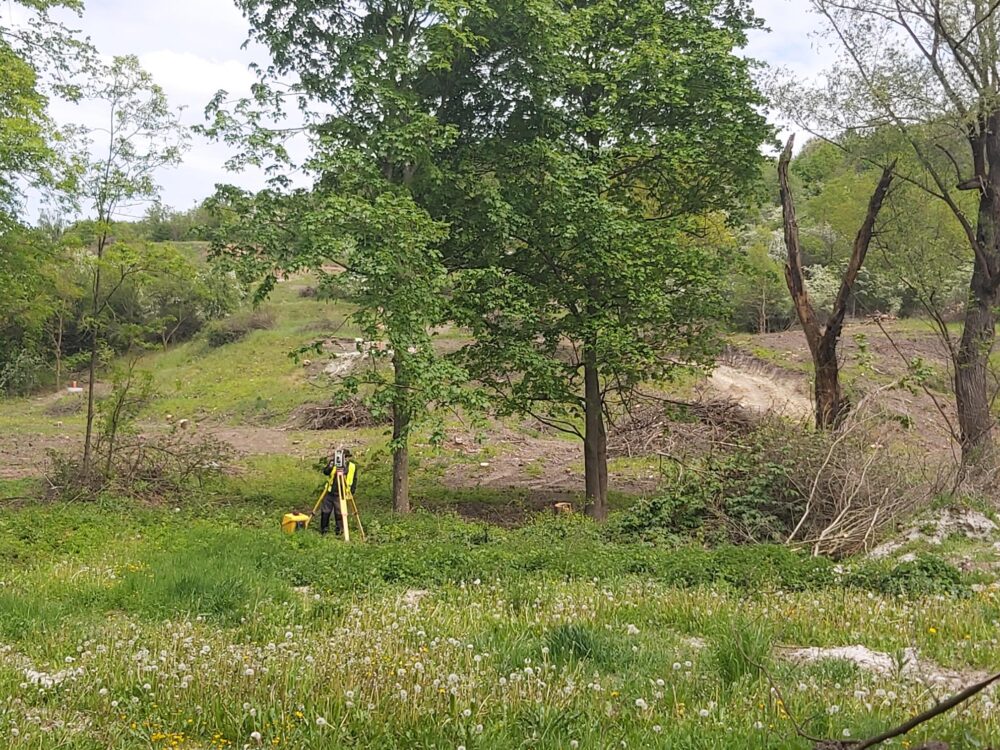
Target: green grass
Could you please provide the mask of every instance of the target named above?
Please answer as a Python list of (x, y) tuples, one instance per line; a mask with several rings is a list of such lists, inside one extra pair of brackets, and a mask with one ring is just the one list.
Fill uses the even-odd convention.
[[(243, 457), (232, 472), (188, 496), (146, 505), (108, 496), (77, 505), (22, 499), (42, 491), (35, 480), (0, 481), (0, 746), (14, 750), (170, 748), (618, 748), (808, 748), (791, 730), (791, 711), (811, 734), (837, 738), (875, 733), (927, 705), (927, 688), (832, 661), (798, 666), (781, 657), (778, 646), (864, 645), (891, 654), (915, 646), (923, 657), (955, 670), (988, 670), (1000, 662), (994, 624), (1000, 619), (1000, 599), (991, 570), (963, 574), (946, 561), (968, 557), (987, 564), (996, 557), (988, 546), (951, 538), (936, 550), (915, 542), (916, 562), (823, 560), (776, 546), (706, 549), (693, 544), (639, 545), (581, 518), (546, 516), (521, 528), (505, 529), (458, 519), (463, 504), (518, 506), (538, 497), (528, 488), (450, 487), (444, 480), (447, 467), (459, 464), (472, 485), (482, 462), (504, 461), (507, 448), (487, 441), (476, 454), (432, 446), (421, 433), (411, 443), (413, 515), (403, 520), (390, 513), (391, 461), (384, 428), (323, 433), (287, 432), (291, 454)], [(346, 307), (299, 296), (305, 278), (280, 284), (271, 302), (276, 326), (214, 350), (200, 339), (145, 358), (162, 394), (145, 417), (205, 417), (210, 423), (283, 425), (297, 405), (328, 398), (286, 354), (324, 334), (353, 338)], [(350, 443), (362, 468), (358, 497), (369, 541), (349, 544), (310, 531), (289, 537), (277, 530), (282, 513), (311, 507), (323, 481), (315, 463), (331, 444)], [(964, 715), (947, 716), (910, 738), (947, 740), (958, 748), (1000, 742), (1000, 722), (983, 701)], [(0, 428), (11, 434), (47, 435), (82, 427), (81, 416), (47, 416), (43, 400), (25, 399), (3, 403)], [(661, 468), (650, 458), (619, 458), (611, 466), (617, 476), (644, 479)], [(543, 454), (524, 464), (524, 476), (541, 480), (550, 468)], [(764, 669), (784, 688), (787, 705), (773, 697)], [(616, 492), (611, 506), (624, 508), (634, 499)], [(694, 376), (669, 385), (673, 390), (694, 388)], [(453, 345), (463, 334), (449, 329), (440, 338)], [(469, 428), (455, 418), (447, 426), (466, 435)]]
[(153, 408), (156, 415), (172, 414), (179, 417), (207, 417), (220, 422), (271, 424), (283, 424), (297, 405), (329, 398), (329, 393), (309, 383), (302, 367), (289, 354), (326, 336), (354, 339), (360, 333), (348, 320), (350, 309), (346, 305), (301, 297), (298, 292), (308, 284), (308, 279), (293, 279), (278, 286), (264, 307), (274, 314), (275, 324), (272, 329), (252, 332), (242, 340), (216, 348), (209, 347), (203, 338), (146, 357), (143, 364), (154, 373), (156, 385), (161, 395)]
[[(770, 546), (751, 549), (648, 548), (608, 542), (599, 528), (579, 519), (551, 519), (511, 532), (424, 513), (403, 521), (366, 507), (370, 542), (348, 544), (310, 532), (288, 537), (276, 531), (286, 497), (220, 496), (171, 507), (139, 507), (112, 500), (71, 506), (35, 503), (0, 517), (0, 723), (0, 736), (10, 748), (254, 747), (256, 731), (265, 747), (605, 748), (611, 746), (670, 748), (807, 748), (794, 738), (786, 711), (792, 711), (814, 735), (868, 734), (904, 718), (927, 701), (925, 688), (830, 661), (799, 667), (779, 657), (775, 645), (864, 645), (891, 653), (915, 644), (922, 656), (954, 668), (988, 669), (1000, 660), (992, 623), (1000, 614), (997, 592), (912, 595), (903, 600), (882, 592), (879, 575), (892, 575), (888, 564), (852, 563), (840, 574), (831, 563)], [(986, 743), (1000, 738), (998, 720), (979, 702), (965, 716), (944, 718), (912, 739), (932, 737), (963, 744), (966, 731)], [(784, 686), (788, 705), (776, 704), (761, 668)], [(309, 489), (311, 476), (291, 475), (287, 492)]]

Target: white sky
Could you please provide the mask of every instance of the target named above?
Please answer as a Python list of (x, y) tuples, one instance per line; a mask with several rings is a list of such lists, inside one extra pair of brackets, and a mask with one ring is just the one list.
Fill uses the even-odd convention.
[[(238, 95), (247, 91), (254, 78), (247, 68), (250, 61), (267, 61), (266, 51), (259, 47), (241, 49), (247, 35), (248, 26), (232, 0), (87, 0), (83, 16), (69, 24), (89, 36), (103, 56), (134, 54), (165, 90), (173, 106), (183, 108), (183, 122), (193, 125), (203, 122), (204, 106), (219, 88)], [(754, 34), (747, 53), (770, 64), (788, 68), (801, 76), (813, 76), (822, 66), (822, 58), (811, 35), (819, 23), (808, 10), (809, 0), (753, 0), (754, 6), (771, 31)], [(226, 172), (223, 165), (229, 153), (228, 147), (195, 136), (182, 166), (161, 172), (162, 202), (177, 209), (187, 209), (214, 192), (215, 183), (230, 182), (252, 188), (262, 185), (263, 177), (258, 173), (236, 175)], [(86, 111), (56, 102), (51, 110), (59, 122), (86, 122)], [(0, 0), (0, 16), (5, 3)]]

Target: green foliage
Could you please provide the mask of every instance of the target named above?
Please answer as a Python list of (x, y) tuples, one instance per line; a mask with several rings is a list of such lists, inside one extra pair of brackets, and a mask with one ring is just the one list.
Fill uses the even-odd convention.
[[(726, 264), (717, 247), (728, 244), (725, 218), (744, 206), (743, 193), (758, 178), (759, 147), (771, 132), (755, 108), (761, 99), (744, 60), (732, 54), (757, 22), (745, 7), (698, 2), (673, 4), (632, 0), (586, 4), (541, 3), (530, 11), (516, 4), (502, 5), (479, 33), (490, 42), (473, 65), (493, 71), (471, 98), (487, 110), (479, 117), (490, 125), (485, 138), (456, 147), (457, 180), (439, 200), (441, 214), (456, 228), (446, 248), (446, 263), (458, 271), (454, 316), (476, 339), (462, 354), (473, 376), (491, 391), (500, 413), (531, 414), (564, 431), (588, 439), (587, 486), (596, 515), (604, 513), (606, 465), (602, 449), (605, 412), (615, 409), (645, 380), (667, 380), (681, 369), (676, 362), (707, 362), (716, 350), (715, 325), (727, 305), (721, 281)], [(497, 107), (507, 91), (526, 92), (516, 107)], [(454, 115), (460, 124), (474, 112)]]
[(22, 345), (12, 350), (12, 354), (0, 361), (0, 393), (7, 395), (22, 395), (30, 392), (38, 386), (44, 361), (40, 354)]
[(77, 32), (51, 17), (50, 10), (64, 8), (79, 15), (82, 8), (80, 0), (12, 0), (15, 8), (8, 8), (8, 18), (20, 16), (19, 23), (8, 26), (5, 19), (0, 19), (0, 166), (0, 239), (19, 224), (24, 188), (29, 187), (40, 189), (47, 197), (55, 190), (60, 192), (55, 198), (65, 198), (65, 190), (72, 186), (62, 142), (63, 135), (57, 131), (47, 112), (49, 96), (53, 91), (68, 99), (74, 99), (78, 93), (71, 75), (92, 62), (93, 50), (88, 41), (80, 41)]
[(11, 274), (10, 294), (0, 304), (0, 369), (6, 374), (0, 383), (0, 392), (22, 393), (50, 383), (54, 373), (60, 385), (66, 373), (78, 369), (90, 353), (89, 325), (94, 307), (92, 273), (100, 267), (106, 284), (113, 289), (104, 299), (102, 321), (104, 333), (100, 354), (102, 363), (114, 355), (151, 345), (165, 346), (192, 338), (206, 323), (235, 309), (244, 291), (237, 280), (180, 247), (170, 244), (149, 244), (141, 238), (109, 246), (100, 262), (87, 250), (75, 246), (75, 237), (63, 236), (57, 244), (39, 232), (8, 234), (14, 253), (0, 253), (0, 275)]
[(763, 670), (768, 669), (772, 658), (773, 636), (764, 624), (736, 615), (728, 622), (719, 623), (719, 632), (712, 641), (709, 652), (709, 657), (723, 684), (732, 689), (743, 679), (758, 679), (763, 676)]
[(678, 536), (695, 534), (709, 540), (725, 539), (739, 543), (750, 541), (784, 541), (801, 514), (805, 501), (794, 478), (801, 467), (796, 462), (802, 457), (789, 453), (785, 456), (771, 449), (773, 440), (794, 440), (794, 436), (765, 428), (746, 436), (734, 449), (710, 453), (696, 473), (690, 473), (677, 485), (657, 495), (637, 501), (612, 524), (612, 532), (622, 538), (654, 544), (672, 544)]
[(946, 594), (952, 596), (968, 595), (971, 590), (968, 583), (957, 568), (936, 555), (921, 552), (914, 560), (901, 562), (894, 564), (870, 564), (861, 566), (847, 578), (849, 585), (861, 587), (887, 595), (911, 598), (917, 597)]
[(731, 299), (731, 324), (736, 330), (757, 333), (765, 333), (786, 328), (791, 321), (793, 314), (784, 276), (783, 265), (775, 251), (783, 252), (783, 248), (775, 245), (778, 235), (766, 225), (758, 225), (743, 232), (741, 238), (744, 254), (730, 275)]
[(274, 315), (268, 310), (264, 309), (240, 313), (218, 321), (214, 321), (206, 327), (206, 339), (210, 347), (219, 347), (239, 341), (253, 331), (271, 329), (274, 325)]
[[(240, 148), (233, 164), (285, 165), (289, 161), (280, 132), (264, 124), (282, 116), (284, 77), (294, 75), (298, 81), (298, 101), (316, 140), (304, 167), (316, 181), (310, 190), (289, 190), (283, 180), (254, 196), (234, 188), (221, 188), (213, 204), (221, 224), (214, 234), (215, 252), (233, 260), (246, 277), (262, 282), (257, 295), (264, 297), (273, 289), (277, 272), (311, 269), (326, 275), (326, 288), (339, 288), (357, 307), (353, 319), (368, 341), (386, 341), (392, 354), (372, 351), (373, 366), (342, 383), (346, 394), (363, 392), (379, 412), (391, 407), (394, 416), (393, 447), (402, 459), (411, 429), (438, 404), (474, 401), (463, 387), (469, 378), (462, 369), (436, 355), (430, 329), (445, 323), (446, 275), (438, 247), (448, 232), (447, 225), (431, 216), (419, 196), (441, 182), (439, 151), (453, 144), (457, 130), (436, 118), (445, 87), (434, 78), (476, 42), (466, 31), (468, 6), (451, 2), (363, 3), (337, 2), (320, 8), (309, 2), (293, 2), (294, 26), (283, 20), (288, 5), (270, 0), (240, 0), (255, 39), (269, 47), (276, 64), (264, 72), (253, 96), (226, 110), (222, 91), (208, 108), (215, 120), (206, 131)], [(406, 462), (401, 459), (397, 473), (397, 504), (400, 510), (409, 509), (404, 490)]]
[[(971, 257), (966, 250), (957, 251), (967, 242), (960, 224), (946, 205), (910, 182), (899, 181), (887, 199), (878, 240), (859, 275), (848, 309), (849, 314), (865, 315), (877, 312), (907, 315), (923, 315), (929, 310), (953, 317), (967, 298)], [(844, 136), (843, 149), (818, 139), (808, 142), (792, 164), (793, 178), (801, 182), (802, 209), (799, 217), (803, 247), (809, 269), (809, 289), (818, 310), (827, 309), (833, 301), (857, 231), (865, 213), (869, 197), (881, 171), (875, 164), (904, 154), (900, 169), (905, 173), (912, 170), (904, 151), (910, 146), (890, 127), (869, 134)]]
[(4, 71), (0, 79), (0, 237), (13, 224), (20, 197), (18, 181), (26, 178), (32, 181), (44, 181), (50, 177), (49, 168), (55, 159), (55, 153), (47, 141), (50, 134), (51, 124), (46, 113), (47, 98), (38, 90), (37, 74), (30, 64), (9, 47), (4, 36), (0, 34), (0, 70)]

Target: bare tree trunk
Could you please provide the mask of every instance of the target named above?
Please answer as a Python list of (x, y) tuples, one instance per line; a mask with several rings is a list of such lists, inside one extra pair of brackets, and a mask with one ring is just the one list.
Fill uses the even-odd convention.
[(814, 365), (815, 385), (814, 393), (816, 424), (819, 429), (835, 428), (844, 415), (846, 408), (839, 381), (839, 368), (837, 360), (837, 348), (842, 331), (848, 303), (852, 296), (855, 282), (866, 257), (873, 235), (876, 220), (892, 181), (895, 162), (884, 170), (881, 178), (870, 200), (866, 217), (855, 239), (851, 257), (835, 301), (830, 319), (824, 329), (820, 326), (806, 288), (797, 220), (788, 175), (794, 141), (794, 135), (788, 141), (777, 166), (783, 214), (785, 240), (788, 258), (785, 268), (786, 282), (807, 341)]
[(407, 435), (410, 419), (408, 407), (409, 395), (406, 390), (407, 383), (405, 367), (401, 361), (399, 351), (394, 356), (394, 374), (396, 390), (393, 406), (393, 508), (396, 513), (406, 514), (410, 512), (408, 460), (408, 439)]
[(607, 519), (608, 507), (607, 433), (604, 423), (603, 397), (601, 392), (599, 374), (593, 350), (588, 348), (585, 358), (584, 372), (585, 382), (585, 427), (584, 446), (587, 513), (599, 522)]
[(60, 311), (57, 316), (58, 327), (54, 337), (55, 373), (56, 387), (57, 391), (61, 389), (62, 365), (62, 344), (64, 332), (64, 314)]
[(93, 313), (90, 354), (88, 373), (88, 399), (85, 440), (82, 473), (85, 478), (89, 477), (92, 467), (93, 437), (93, 424), (95, 412), (95, 389), (96, 371), (99, 347), (99, 327), (98, 318), (101, 312), (100, 307), (101, 262), (102, 258), (105, 240), (103, 237), (98, 240), (97, 263), (95, 270), (93, 289)]
[(814, 358), (815, 372), (814, 397), (815, 397), (816, 423), (820, 428), (837, 426), (846, 411), (846, 406), (839, 381), (839, 364), (837, 358), (837, 338), (824, 337)]
[(994, 431), (995, 421), (991, 412), (991, 400), (987, 383), (989, 360), (995, 341), (996, 311), (1000, 287), (1000, 111), (995, 111), (981, 123), (983, 140), (975, 144), (977, 179), (973, 181), (980, 194), (976, 235), (978, 250), (970, 285), (970, 296), (966, 307), (962, 338), (955, 354), (955, 387), (961, 442), (963, 467), (990, 466), (995, 459)]

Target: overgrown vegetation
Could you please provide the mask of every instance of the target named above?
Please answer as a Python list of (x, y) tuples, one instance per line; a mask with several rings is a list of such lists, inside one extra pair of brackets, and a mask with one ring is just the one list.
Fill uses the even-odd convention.
[[(553, 518), (513, 531), (493, 530), (486, 539), (478, 526), (423, 512), (401, 521), (385, 511), (369, 511), (368, 545), (328, 544), (317, 535), (281, 536), (273, 522), (279, 508), (274, 499), (246, 500), (263, 478), (255, 473), (214, 487), (222, 506), (201, 500), (179, 506), (152, 506), (106, 497), (97, 504), (39, 507), (6, 513), (0, 521), (0, 684), (13, 700), (0, 701), (0, 732), (13, 748), (41, 748), (57, 741), (71, 748), (123, 748), (183, 736), (185, 744), (254, 744), (255, 731), (268, 745), (296, 747), (315, 742), (366, 742), (398, 747), (416, 737), (477, 747), (507, 747), (532, 738), (544, 747), (603, 747), (601, 736), (666, 748), (689, 742), (701, 747), (797, 747), (785, 709), (806, 718), (808, 731), (831, 736), (869, 731), (892, 723), (925, 702), (924, 687), (829, 661), (801, 667), (783, 659), (775, 644), (839, 645), (845, 632), (888, 654), (919, 643), (922, 658), (987, 667), (999, 656), (991, 642), (995, 591), (971, 597), (972, 579), (931, 556), (909, 566), (875, 562), (843, 567), (780, 547), (656, 549), (603, 540), (604, 532), (589, 520)], [(977, 703), (963, 717), (944, 718), (924, 735), (949, 740), (970, 733), (987, 739), (1000, 729), (989, 710)], [(788, 689), (787, 707), (772, 699), (761, 666)], [(107, 724), (82, 719), (108, 710), (119, 718)]]
[(255, 310), (234, 315), (222, 320), (214, 321), (206, 327), (205, 335), (209, 346), (218, 347), (233, 343), (242, 339), (253, 331), (271, 329), (274, 324), (274, 318), (272, 313), (266, 310)]
[[(157, 182), (192, 135), (136, 56), (104, 58), (52, 14), (83, 10), (79, 0), (15, 0), (0, 12), (0, 472), (0, 745), (20, 750), (195, 747), (578, 748), (848, 748), (996, 669), (1000, 589), (988, 371), (1000, 284), (996, 2), (813, 1), (847, 54), (823, 92), (764, 91), (743, 49), (762, 24), (746, 0), (480, 0), (236, 0), (263, 55), (251, 91), (217, 94), (199, 131), (232, 147), (231, 167), (262, 167), (270, 179), (261, 191), (226, 186), (184, 213), (161, 204)], [(309, 511), (324, 484), (323, 455), (344, 445), (357, 459), (366, 542), (277, 530), (286, 511)], [(1000, 717), (988, 693), (898, 742), (985, 748), (1000, 741)], [(777, 102), (828, 137), (783, 155), (777, 194), (765, 108)], [(59, 129), (46, 112), (53, 96), (102, 108), (101, 124)], [(940, 340), (929, 344), (895, 316), (928, 319)], [(814, 359), (811, 370), (796, 334), (778, 335), (798, 316)], [(812, 387), (820, 431), (797, 423)], [(53, 212), (29, 216), (27, 191), (41, 193)], [(779, 247), (782, 198), (789, 253)], [(876, 328), (840, 330), (869, 317)], [(928, 527), (908, 528), (925, 508)]]

